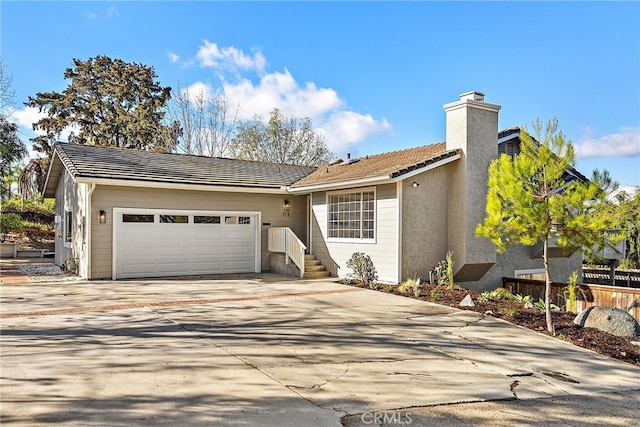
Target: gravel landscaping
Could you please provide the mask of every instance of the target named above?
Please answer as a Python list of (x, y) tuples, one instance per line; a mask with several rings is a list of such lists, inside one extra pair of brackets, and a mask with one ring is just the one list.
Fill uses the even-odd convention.
[(74, 281), (81, 280), (81, 278), (75, 274), (64, 270), (60, 267), (54, 264), (48, 263), (30, 263), (32, 264), (16, 265), (17, 268), (29, 276), (32, 282), (41, 282), (64, 281)]

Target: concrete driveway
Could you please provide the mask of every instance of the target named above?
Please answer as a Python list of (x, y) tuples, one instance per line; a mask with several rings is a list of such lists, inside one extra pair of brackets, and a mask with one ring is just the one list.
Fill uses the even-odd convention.
[[(420, 301), (321, 281), (300, 281), (269, 275), (251, 275), (163, 280), (107, 281), (0, 286), (1, 364), (1, 422), (19, 426), (51, 424), (77, 426), (106, 425), (240, 425), (307, 426), (356, 425), (428, 425), (432, 424), (477, 425), (508, 419), (506, 408), (545, 422), (554, 421), (550, 402), (571, 402), (599, 409), (605, 423), (627, 425), (637, 421), (640, 398), (640, 369), (496, 319)], [(567, 404), (557, 405), (559, 416), (578, 422), (586, 412)], [(486, 420), (488, 407), (497, 414)], [(467, 405), (432, 406), (463, 402)]]

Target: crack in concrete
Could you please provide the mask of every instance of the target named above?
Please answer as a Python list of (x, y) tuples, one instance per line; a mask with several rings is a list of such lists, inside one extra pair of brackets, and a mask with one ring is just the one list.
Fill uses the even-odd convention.
[(432, 377), (433, 375), (426, 373), (420, 373), (402, 372), (391, 372), (386, 374), (387, 375), (401, 375), (415, 377)]
[[(191, 329), (184, 325), (166, 316), (154, 309), (149, 309), (149, 311), (171, 323), (201, 339), (211, 343), (214, 347), (218, 348), (241, 362), (247, 366), (259, 372), (289, 390), (300, 398), (321, 409), (330, 409), (339, 414), (346, 415), (346, 411), (342, 410), (342, 409), (319, 404), (301, 394), (295, 390), (296, 386), (291, 386), (284, 383), (268, 372), (255, 365), (248, 360), (225, 347), (215, 342), (210, 338), (200, 334), (199, 331)], [(348, 365), (346, 371), (339, 376), (344, 376), (347, 372), (349, 367)]]
[(570, 377), (566, 374), (560, 372), (544, 371), (540, 371), (542, 374), (552, 378), (556, 379), (570, 383), (579, 384), (580, 382)]
[(516, 399), (519, 399), (517, 393), (516, 394), (516, 389), (520, 383), (520, 381), (516, 380), (510, 384), (510, 389), (512, 393)]
[(315, 384), (312, 386), (308, 388), (312, 390), (319, 389), (320, 389), (327, 384), (331, 382), (335, 381), (339, 379), (348, 373), (350, 365), (349, 361), (348, 363), (347, 361), (345, 371), (341, 374), (340, 374), (321, 383)]

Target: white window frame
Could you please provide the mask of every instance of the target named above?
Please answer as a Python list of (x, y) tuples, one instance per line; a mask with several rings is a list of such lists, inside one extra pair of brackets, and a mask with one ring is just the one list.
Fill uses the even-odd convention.
[(69, 210), (64, 211), (63, 224), (63, 237), (64, 247), (71, 248), (73, 244), (73, 211)]
[[(376, 187), (368, 187), (364, 188), (356, 188), (352, 189), (328, 192), (326, 194), (327, 221), (326, 220), (327, 240), (329, 242), (338, 242), (361, 243), (365, 243), (369, 244), (376, 243), (377, 231), (377, 220), (378, 216), (377, 211), (377, 196)], [(373, 193), (373, 237), (369, 237), (365, 238), (361, 237), (357, 238), (345, 237), (330, 237), (331, 207), (330, 198), (333, 196), (337, 196), (347, 194), (362, 194), (365, 193)], [(360, 201), (360, 232), (362, 237), (363, 226), (364, 222), (362, 218), (362, 205), (363, 201), (361, 196)]]

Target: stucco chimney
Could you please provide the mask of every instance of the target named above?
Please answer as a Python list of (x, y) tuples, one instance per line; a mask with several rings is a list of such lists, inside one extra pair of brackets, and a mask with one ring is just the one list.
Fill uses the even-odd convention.
[(498, 117), (500, 106), (484, 102), (485, 95), (480, 92), (472, 91), (460, 95), (460, 100), (443, 105), (446, 115), (446, 150), (457, 149), (461, 150), (461, 158), (450, 166), (448, 202), (448, 245), (454, 256), (456, 281), (461, 282), (479, 281), (496, 261), (495, 246), (487, 239), (479, 239), (475, 237), (475, 227), (484, 220), (487, 189), (488, 168), (491, 161), (497, 157)]
[(460, 95), (460, 100), (471, 100), (480, 102), (484, 102), (484, 100), (485, 94), (480, 92), (475, 91), (471, 91)]

